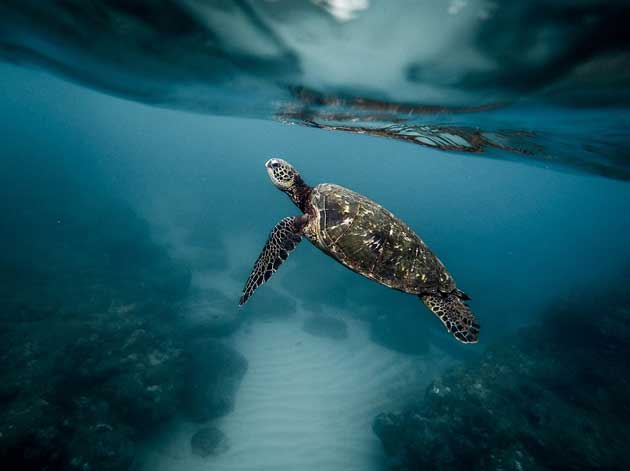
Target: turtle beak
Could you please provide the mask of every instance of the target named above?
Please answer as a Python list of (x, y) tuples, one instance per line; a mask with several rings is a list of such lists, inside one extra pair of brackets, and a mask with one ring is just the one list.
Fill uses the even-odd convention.
[(273, 171), (272, 167), (273, 159), (269, 159), (265, 164), (266, 170), (269, 176), (273, 181)]

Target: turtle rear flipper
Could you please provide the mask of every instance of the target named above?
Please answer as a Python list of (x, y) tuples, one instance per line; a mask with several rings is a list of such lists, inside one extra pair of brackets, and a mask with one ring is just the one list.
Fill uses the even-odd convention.
[(269, 279), (272, 275), (301, 241), (302, 232), (305, 222), (305, 216), (294, 216), (282, 219), (272, 230), (266, 243), (256, 262), (243, 290), (240, 300), (239, 305), (244, 305), (257, 288)]
[(452, 293), (446, 294), (441, 293), (420, 295), (420, 298), (427, 307), (440, 319), (450, 333), (454, 335), (456, 339), (463, 343), (476, 343), (478, 339), (480, 327), (473, 314), (469, 308), (458, 295), (459, 291), (457, 290)]

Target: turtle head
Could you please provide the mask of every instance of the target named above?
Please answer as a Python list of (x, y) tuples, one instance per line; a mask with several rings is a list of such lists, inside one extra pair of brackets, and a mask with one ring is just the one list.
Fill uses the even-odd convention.
[(269, 176), (273, 184), (279, 189), (286, 192), (291, 190), (294, 187), (301, 182), (301, 177), (294, 167), (284, 160), (277, 158), (273, 158), (268, 160), (265, 165)]

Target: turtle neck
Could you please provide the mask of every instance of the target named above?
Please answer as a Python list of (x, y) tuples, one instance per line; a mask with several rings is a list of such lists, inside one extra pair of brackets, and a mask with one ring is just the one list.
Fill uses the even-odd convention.
[(298, 174), (295, 179), (295, 184), (285, 191), (297, 207), (304, 213), (306, 212), (306, 207), (311, 193), (311, 189), (303, 180)]

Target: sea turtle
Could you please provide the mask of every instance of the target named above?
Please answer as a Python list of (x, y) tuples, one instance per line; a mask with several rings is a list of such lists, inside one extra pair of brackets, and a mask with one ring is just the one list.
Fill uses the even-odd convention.
[(409, 226), (372, 200), (346, 188), (333, 184), (323, 183), (312, 188), (307, 185), (292, 165), (282, 159), (272, 158), (265, 165), (272, 183), (291, 198), (304, 215), (284, 218), (274, 227), (245, 285), (239, 304), (244, 304), (258, 287), (270, 278), (301, 240), (303, 236), (325, 253), (355, 272), (391, 288), (419, 296), (424, 303), (459, 341), (465, 343), (474, 343), (478, 341), (479, 327), (470, 309), (464, 302), (470, 298), (462, 291), (456, 288), (454, 280), (441, 262)]

